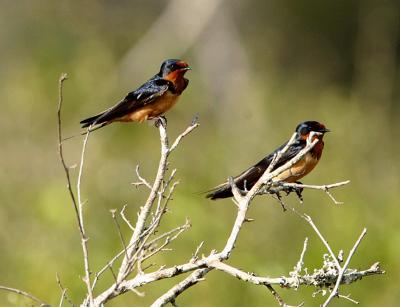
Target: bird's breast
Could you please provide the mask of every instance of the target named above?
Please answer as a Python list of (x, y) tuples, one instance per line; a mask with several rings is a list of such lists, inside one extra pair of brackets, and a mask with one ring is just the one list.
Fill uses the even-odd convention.
[(140, 108), (136, 110), (130, 114), (124, 117), (121, 121), (129, 121), (142, 122), (146, 120), (154, 118), (163, 114), (175, 105), (178, 100), (179, 95), (167, 91), (166, 93), (151, 103)]
[(317, 164), (319, 160), (313, 155), (309, 152), (299, 161), (290, 168), (280, 174), (273, 179), (275, 181), (282, 181), (289, 182), (289, 183), (298, 181), (300, 179), (312, 171)]
[(153, 110), (151, 116), (155, 117), (160, 115), (164, 113), (174, 106), (178, 100), (179, 99), (179, 95), (172, 93), (168, 90), (164, 95), (159, 98), (154, 102), (149, 107)]

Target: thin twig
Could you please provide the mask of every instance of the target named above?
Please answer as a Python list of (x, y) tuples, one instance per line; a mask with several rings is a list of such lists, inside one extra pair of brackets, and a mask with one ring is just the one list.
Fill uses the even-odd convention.
[(346, 295), (342, 295), (338, 294), (338, 297), (341, 298), (348, 300), (353, 303), (358, 305), (359, 303), (359, 302), (355, 300), (350, 297), (350, 294)]
[(131, 230), (134, 231), (134, 227), (132, 225), (125, 215), (125, 210), (127, 206), (128, 205), (124, 205), (121, 211), (120, 210), (120, 214), (122, 218)]
[(307, 249), (308, 242), (308, 238), (306, 237), (304, 241), (303, 248), (302, 252), (301, 253), (300, 258), (296, 265), (295, 270), (298, 274), (300, 274), (303, 266), (304, 264), (304, 259), (305, 253)]
[(175, 240), (179, 235), (190, 227), (190, 224), (187, 225), (187, 226), (180, 229), (175, 235), (171, 237), (167, 236), (163, 244), (162, 244), (158, 247), (154, 249), (155, 250), (151, 252), (143, 257), (140, 261), (143, 262), (149, 258), (163, 250), (165, 246), (166, 246), (171, 242)]
[(204, 243), (204, 241), (203, 241), (197, 246), (196, 250), (193, 255), (191, 259), (190, 258), (190, 262), (194, 262), (198, 260), (198, 255)]
[[(59, 79), (59, 90), (58, 107), (57, 111), (58, 125), (58, 148), (60, 160), (64, 169), (67, 181), (67, 188), (74, 207), (75, 213), (78, 221), (79, 221), (79, 212), (77, 203), (75, 195), (72, 188), (69, 169), (70, 170), (65, 161), (63, 153), (62, 128), (61, 110), (63, 103), (63, 85), (64, 81), (68, 79), (67, 74), (63, 73)], [(80, 223), (78, 223), (79, 231), (82, 232)]]
[(169, 149), (169, 153), (170, 152), (174, 151), (184, 137), (186, 136), (199, 126), (199, 123), (195, 122), (191, 122), (193, 123), (182, 133), (178, 136)]
[(79, 220), (81, 232), (81, 243), (83, 252), (84, 264), (85, 276), (83, 279), (87, 287), (90, 306), (94, 305), (93, 295), (90, 278), (90, 270), (89, 261), (88, 248), (87, 244), (88, 238), (86, 234), (84, 226), (83, 211), (83, 207), (84, 203), (82, 202), (81, 195), (81, 184), (83, 172), (84, 160), (87, 145), (90, 133), (91, 126), (89, 126), (83, 142), (79, 167), (79, 169), (76, 187), (77, 187), (77, 200), (78, 204)]
[(118, 234), (121, 242), (122, 244), (127, 258), (129, 259), (129, 254), (128, 256), (126, 244), (124, 238), (119, 224), (115, 214), (116, 210), (117, 209), (112, 209), (114, 210), (110, 210), (113, 220), (117, 229)]
[(294, 209), (292, 209), (310, 224), (310, 225), (317, 234), (329, 252), (332, 258), (333, 259), (338, 270), (340, 270), (340, 264), (336, 256), (332, 250), (326, 239), (324, 237), (314, 223), (311, 217), (305, 214), (301, 214), (294, 210)]
[(303, 306), (304, 303), (299, 304), (301, 305), (293, 306), (287, 305), (283, 300), (282, 298), (270, 284), (264, 284), (271, 293), (277, 301), (280, 306), (287, 307), (299, 307)]
[(140, 168), (138, 164), (136, 167), (136, 174), (139, 180), (139, 182), (135, 182), (131, 184), (134, 185), (137, 187), (141, 185), (144, 185), (151, 190), (152, 188), (151, 184), (140, 175), (139, 168)]
[(85, 276), (84, 281), (87, 287), (90, 303), (93, 304), (93, 296), (91, 287), (90, 282), (90, 274), (87, 243), (87, 238), (85, 232), (83, 221), (83, 204), (81, 200), (80, 185), (81, 181), (85, 150), (89, 135), (89, 132), (87, 132), (83, 143), (78, 177), (77, 184), (77, 199), (72, 191), (70, 175), (69, 172), (69, 168), (66, 164), (63, 154), (62, 131), (61, 111), (63, 102), (63, 83), (67, 78), (67, 74), (61, 74), (59, 81), (59, 94), (58, 109), (57, 113), (58, 117), (58, 131), (59, 153), (60, 159), (64, 169), (66, 175), (67, 181), (67, 187), (74, 207), (81, 239), (81, 243), (83, 252)]
[(60, 303), (61, 305), (64, 299), (73, 307), (75, 307), (74, 303), (71, 300), (68, 296), (67, 293), (67, 288), (64, 288), (59, 277), (58, 273), (56, 273), (56, 277), (57, 283), (59, 287), (62, 292), (62, 296), (60, 300)]
[(57, 110), (58, 126), (58, 147), (60, 159), (66, 174), (67, 180), (67, 186), (76, 211), (77, 216), (78, 214), (78, 210), (75, 198), (75, 196), (72, 190), (70, 177), (69, 172), (69, 168), (66, 163), (63, 154), (62, 130), (62, 125), (61, 112), (63, 101), (63, 85), (64, 81), (68, 79), (67, 74), (62, 74), (59, 79), (59, 91), (58, 106)]
[[(187, 219), (184, 225), (182, 225), (171, 230), (162, 234), (155, 238), (151, 241), (147, 243), (144, 247), (146, 249), (158, 241), (164, 238), (172, 235), (173, 233), (182, 231), (183, 230), (187, 230), (190, 226), (191, 228), (190, 220)], [(174, 234), (173, 238), (175, 236)]]
[(2, 290), (12, 292), (28, 298), (37, 303), (42, 307), (50, 307), (50, 305), (46, 303), (29, 293), (18, 289), (9, 287), (3, 286), (0, 285), (0, 290)]
[[(343, 204), (343, 202), (337, 201), (334, 197), (330, 192), (330, 188), (331, 189), (339, 187), (346, 185), (350, 183), (350, 180), (346, 180), (348, 181), (339, 182), (331, 184), (323, 185), (313, 185), (303, 184), (293, 183), (279, 182), (275, 183), (273, 189), (279, 191), (280, 187), (281, 189), (288, 188), (297, 188), (310, 189), (321, 190), (325, 192), (333, 202), (337, 205)], [(266, 193), (270, 190), (266, 189)], [(265, 193), (262, 190), (261, 193)]]
[(63, 289), (62, 292), (60, 299), (59, 306), (60, 307), (64, 306), (63, 305), (63, 302), (65, 298), (65, 296), (67, 289)]

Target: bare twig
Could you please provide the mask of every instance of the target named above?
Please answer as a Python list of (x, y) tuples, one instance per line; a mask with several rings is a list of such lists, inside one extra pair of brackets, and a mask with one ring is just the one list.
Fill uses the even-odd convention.
[(117, 229), (118, 234), (126, 255), (127, 256), (129, 260), (129, 256), (128, 256), (126, 244), (121, 230), (120, 226), (116, 217), (116, 209), (112, 209), (114, 210), (110, 210), (113, 220)]
[(46, 303), (29, 293), (18, 289), (9, 287), (3, 286), (0, 285), (0, 290), (2, 290), (15, 293), (22, 296), (26, 297), (39, 304), (39, 306), (44, 307), (50, 307), (50, 305)]
[(178, 136), (169, 149), (169, 153), (170, 152), (174, 151), (184, 137), (186, 136), (199, 126), (200, 125), (196, 122), (198, 121), (194, 121), (185, 131)]
[(60, 307), (64, 306), (63, 305), (63, 301), (64, 303), (65, 296), (67, 289), (63, 289), (62, 292), (60, 299), (59, 306)]
[(92, 287), (91, 288), (89, 259), (87, 243), (88, 239), (85, 232), (83, 214), (83, 207), (84, 203), (82, 202), (81, 195), (81, 183), (83, 171), (85, 153), (90, 133), (91, 126), (89, 126), (83, 142), (80, 162), (77, 183), (77, 195), (79, 218), (80, 230), (81, 238), (81, 242), (83, 253), (84, 262), (85, 276), (83, 279), (87, 287), (90, 306), (94, 306)]
[(187, 220), (185, 224), (185, 225), (175, 228), (174, 230), (176, 233), (172, 236), (167, 236), (164, 242), (158, 247), (154, 249), (155, 250), (151, 252), (143, 257), (140, 261), (142, 262), (149, 258), (158, 253), (165, 248), (168, 244), (176, 239), (180, 234), (186, 230), (191, 226), (189, 221)]
[(164, 233), (157, 237), (153, 239), (153, 240), (146, 244), (145, 248), (147, 249), (148, 247), (154, 244), (158, 241), (164, 238), (169, 237), (170, 237), (170, 242), (175, 236), (174, 234), (171, 238), (171, 235), (175, 233), (175, 232), (180, 233), (183, 231), (184, 231), (191, 227), (190, 220), (186, 219), (186, 223), (169, 231)]
[(136, 167), (136, 174), (139, 180), (139, 182), (135, 182), (131, 184), (137, 187), (143, 185), (150, 189), (151, 191), (152, 187), (151, 184), (140, 175), (139, 168), (140, 168), (138, 164)]
[(284, 187), (291, 187), (306, 188), (320, 190), (328, 190), (333, 188), (340, 187), (346, 185), (350, 183), (350, 180), (346, 180), (348, 181), (344, 181), (331, 184), (323, 185), (310, 185), (306, 184), (288, 183), (284, 183), (286, 182), (278, 183)]
[[(59, 96), (57, 113), (58, 121), (58, 147), (60, 160), (63, 166), (65, 173), (67, 181), (67, 185), (68, 191), (74, 207), (76, 216), (79, 221), (79, 212), (77, 203), (74, 192), (73, 192), (71, 183), (70, 174), (70, 167), (66, 164), (63, 153), (62, 130), (62, 125), (61, 112), (63, 101), (63, 82), (68, 79), (67, 74), (64, 73), (60, 76), (59, 81)], [(77, 224), (81, 233), (80, 223)]]
[(81, 238), (81, 243), (83, 252), (84, 262), (84, 266), (85, 274), (84, 281), (87, 286), (88, 294), (90, 303), (93, 304), (93, 296), (90, 281), (89, 256), (88, 258), (87, 238), (85, 232), (83, 221), (83, 204), (81, 200), (80, 186), (82, 174), (84, 159), (85, 150), (88, 140), (89, 135), (89, 131), (87, 132), (83, 143), (78, 177), (77, 184), (77, 199), (75, 196), (71, 186), (71, 181), (69, 172), (69, 168), (66, 163), (63, 154), (62, 136), (61, 121), (61, 111), (63, 100), (63, 83), (67, 78), (67, 74), (62, 74), (59, 80), (59, 94), (58, 109), (57, 113), (58, 117), (58, 130), (59, 152), (60, 159), (64, 168), (67, 180), (67, 186), (75, 211), (79, 230)]
[[(341, 182), (325, 185), (311, 185), (294, 183), (278, 182), (274, 183), (274, 191), (279, 191), (280, 189), (289, 188), (303, 188), (308, 189), (323, 190), (336, 205), (339, 205), (344, 203), (342, 202), (337, 201), (334, 197), (330, 192), (330, 189), (341, 187), (350, 183), (350, 179), (346, 181)], [(267, 187), (266, 191), (261, 190), (260, 192), (261, 194), (265, 193), (269, 193), (269, 189)]]
[(308, 238), (306, 237), (303, 245), (303, 249), (300, 256), (299, 260), (294, 268), (294, 271), (290, 272), (289, 271), (289, 275), (297, 280), (297, 286), (295, 289), (297, 290), (299, 285), (299, 281), (301, 276), (301, 274), (304, 264), (304, 259), (305, 253), (307, 249), (308, 243)]
[(345, 299), (353, 303), (358, 305), (359, 303), (359, 302), (355, 300), (350, 297), (350, 294), (346, 295), (342, 295), (338, 294), (338, 297), (341, 298)]
[(124, 205), (121, 211), (120, 210), (120, 214), (122, 218), (131, 230), (134, 231), (134, 228), (130, 222), (125, 215), (125, 210), (127, 205)]
[(280, 306), (287, 307), (299, 307), (303, 306), (303, 303), (300, 304), (296, 306), (292, 306), (288, 305), (284, 302), (282, 298), (275, 290), (270, 284), (264, 284), (271, 293), (277, 301)]
[(298, 274), (300, 274), (303, 266), (304, 264), (304, 256), (307, 248), (308, 242), (308, 238), (306, 237), (303, 245), (303, 249), (301, 253), (300, 258), (296, 265), (295, 270)]
[(198, 255), (204, 243), (204, 241), (202, 241), (198, 246), (191, 259), (190, 262), (194, 262), (198, 260)]
[[(323, 236), (319, 230), (314, 223), (310, 216), (309, 216), (305, 214), (300, 214), (301, 217), (307, 221), (319, 237), (329, 252), (332, 258), (333, 259), (338, 270), (340, 270), (340, 264), (336, 256), (333, 252), (330, 246), (327, 241)], [(295, 212), (298, 214), (299, 214), (296, 210)]]
[(64, 288), (59, 277), (58, 273), (57, 272), (56, 277), (57, 283), (59, 287), (62, 292), (62, 294), (60, 300), (60, 307), (62, 306), (64, 300), (65, 300), (73, 307), (75, 307), (74, 303), (71, 300), (68, 296), (67, 293), (67, 288)]

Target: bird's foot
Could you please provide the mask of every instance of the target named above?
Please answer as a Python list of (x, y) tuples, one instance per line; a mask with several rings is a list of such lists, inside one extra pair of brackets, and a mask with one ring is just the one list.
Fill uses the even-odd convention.
[[(302, 193), (304, 189), (305, 188), (299, 187), (284, 187), (283, 189), (284, 193), (285, 191), (287, 196), (288, 195), (292, 192), (296, 193), (296, 194), (302, 204), (303, 202), (303, 198)], [(294, 182), (297, 184), (303, 184), (300, 182)]]
[(162, 127), (166, 128), (167, 124), (167, 120), (165, 116), (159, 116), (155, 118), (155, 125), (157, 128), (161, 126), (159, 125), (162, 125)]
[(276, 198), (281, 206), (284, 213), (287, 209), (285, 203), (284, 203), (280, 194), (277, 190), (276, 192), (272, 193), (276, 195)]

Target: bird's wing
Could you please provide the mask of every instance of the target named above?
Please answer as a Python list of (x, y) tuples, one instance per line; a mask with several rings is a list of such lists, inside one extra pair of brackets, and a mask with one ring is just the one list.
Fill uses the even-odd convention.
[[(234, 181), (237, 187), (242, 190), (250, 190), (253, 186), (263, 174), (268, 167), (272, 161), (276, 153), (283, 149), (287, 143), (285, 143), (279, 147), (273, 152), (264, 158), (256, 164), (252, 166), (237, 176), (233, 178)], [(272, 170), (272, 171), (283, 165), (297, 155), (304, 146), (303, 142), (297, 141), (291, 145), (276, 164)], [(211, 192), (206, 196), (212, 199), (228, 197), (232, 196), (231, 188), (228, 182), (226, 182), (207, 192)]]
[(113, 120), (124, 116), (142, 107), (151, 103), (164, 94), (168, 90), (171, 85), (171, 82), (158, 77), (154, 77), (148, 81), (136, 90), (128, 93), (124, 99), (112, 107), (101, 113), (95, 116), (86, 119), (81, 121), (82, 127), (88, 126), (92, 124), (99, 124)]
[[(272, 171), (280, 167), (292, 159), (306, 146), (306, 142), (303, 140), (297, 140), (292, 144), (291, 144), (275, 165)], [(287, 142), (286, 143), (282, 145), (266, 158), (270, 159), (269, 160), (268, 165), (270, 164), (275, 154), (282, 150), (285, 146), (286, 146)]]
[[(256, 164), (252, 166), (234, 178), (234, 182), (241, 188), (245, 188), (250, 189), (255, 183), (262, 175), (269, 166), (273, 159), (275, 155), (285, 147), (287, 142), (276, 149), (275, 151), (268, 155)], [(290, 146), (287, 150), (281, 157), (271, 171), (273, 171), (283, 165), (297, 155), (298, 153), (303, 147), (298, 141)]]

